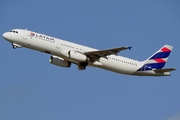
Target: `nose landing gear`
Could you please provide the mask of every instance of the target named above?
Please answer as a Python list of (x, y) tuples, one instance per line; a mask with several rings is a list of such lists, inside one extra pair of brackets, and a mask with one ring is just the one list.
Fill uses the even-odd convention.
[(17, 46), (13, 45), (13, 49), (16, 49), (16, 47)]
[(22, 46), (15, 43), (12, 43), (13, 49), (16, 49), (18, 46), (18, 48), (22, 48)]

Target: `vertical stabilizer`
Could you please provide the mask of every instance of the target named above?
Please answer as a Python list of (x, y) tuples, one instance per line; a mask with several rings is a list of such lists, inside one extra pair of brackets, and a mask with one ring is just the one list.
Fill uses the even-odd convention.
[(144, 61), (144, 65), (137, 71), (142, 71), (156, 69), (162, 69), (167, 61), (170, 54), (172, 50), (173, 46), (167, 45), (164, 46), (150, 57), (146, 60)]

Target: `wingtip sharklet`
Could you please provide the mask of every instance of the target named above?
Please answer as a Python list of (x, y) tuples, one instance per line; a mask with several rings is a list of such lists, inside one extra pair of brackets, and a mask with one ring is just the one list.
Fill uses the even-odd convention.
[(132, 46), (128, 47), (129, 50), (133, 49), (132, 48)]

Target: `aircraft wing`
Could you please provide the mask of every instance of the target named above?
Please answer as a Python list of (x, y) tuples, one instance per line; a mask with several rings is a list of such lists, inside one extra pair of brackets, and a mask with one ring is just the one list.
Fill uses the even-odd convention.
[(111, 55), (111, 54), (118, 55), (116, 54), (123, 50), (130, 49), (132, 48), (130, 47), (121, 47), (119, 48), (110, 49), (104, 50), (95, 51), (87, 52), (83, 53), (88, 56), (92, 59), (99, 59), (101, 57), (105, 57), (106, 59), (106, 56)]

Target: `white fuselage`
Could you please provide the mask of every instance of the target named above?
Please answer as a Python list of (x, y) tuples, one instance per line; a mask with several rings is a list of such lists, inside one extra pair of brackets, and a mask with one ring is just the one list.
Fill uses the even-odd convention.
[[(62, 58), (72, 63), (78, 64), (80, 62), (79, 61), (69, 58), (61, 54), (61, 51), (64, 50), (69, 50), (76, 51), (82, 53), (93, 51), (99, 51), (96, 49), (77, 44), (63, 40), (52, 37), (34, 32), (26, 30), (19, 29), (15, 29), (14, 31), (18, 31), (18, 33), (14, 32), (7, 32), (3, 34), (3, 37), (8, 41), (15, 44), (20, 46), (25, 47), (39, 51), (51, 54)], [(108, 70), (115, 72), (124, 74), (133, 75), (145, 76), (147, 75), (152, 76), (156, 76), (152, 70), (146, 73), (142, 71), (141, 72), (137, 72), (137, 70), (143, 66), (143, 62), (140, 62), (135, 60), (120, 56), (114, 55), (109, 55), (105, 58), (106, 57), (102, 57), (97, 60), (92, 62), (88, 62), (88, 66), (96, 67)], [(161, 76), (162, 75), (157, 75), (157, 76)]]

